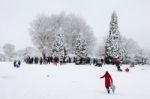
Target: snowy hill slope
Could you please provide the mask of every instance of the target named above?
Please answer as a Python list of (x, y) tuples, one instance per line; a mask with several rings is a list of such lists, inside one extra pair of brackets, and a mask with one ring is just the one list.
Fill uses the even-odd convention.
[[(102, 67), (95, 67), (92, 65), (80, 65), (68, 64), (60, 66), (59, 64), (58, 66), (52, 65), (28, 65), (23, 63), (20, 68), (14, 68), (12, 63), (2, 63), (4, 62), (0, 63), (0, 99), (149, 99), (150, 95), (150, 86), (149, 88), (150, 80), (150, 66), (137, 66), (133, 68), (130, 68), (130, 72), (117, 72), (115, 66), (111, 65), (105, 65), (101, 68)], [(116, 86), (116, 91), (113, 95), (113, 93), (107, 94), (106, 90), (104, 86), (104, 79), (100, 79), (98, 78), (104, 74), (106, 70), (108, 70), (112, 76), (114, 83)], [(122, 68), (124, 69), (129, 66), (123, 66)]]

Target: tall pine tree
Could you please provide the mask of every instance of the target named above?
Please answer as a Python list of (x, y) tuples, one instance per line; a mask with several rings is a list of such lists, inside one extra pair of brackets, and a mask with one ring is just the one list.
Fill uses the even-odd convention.
[(118, 58), (122, 61), (126, 60), (125, 59), (125, 52), (124, 48), (122, 44), (122, 41), (120, 33), (118, 29), (119, 28), (118, 25), (118, 18), (116, 12), (114, 11), (111, 17), (110, 26), (109, 34), (106, 40), (105, 47), (105, 52), (106, 58), (110, 59), (117, 58)]
[(54, 44), (53, 42), (52, 55), (54, 57), (58, 57), (59, 58), (67, 56), (66, 55), (66, 48), (64, 36), (64, 30), (63, 32), (62, 28), (59, 28), (58, 32), (56, 34)]
[(85, 40), (81, 38), (81, 36), (79, 34), (76, 40), (75, 47), (75, 55), (79, 58), (86, 58), (87, 56), (87, 44)]

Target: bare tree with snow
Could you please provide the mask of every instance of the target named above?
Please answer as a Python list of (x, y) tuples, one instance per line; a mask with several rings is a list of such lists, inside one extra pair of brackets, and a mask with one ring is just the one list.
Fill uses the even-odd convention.
[(129, 38), (123, 37), (122, 39), (122, 43), (126, 51), (126, 61), (127, 63), (134, 62), (135, 61), (135, 57), (139, 52), (140, 47), (139, 46), (137, 42), (131, 38)]
[(28, 57), (30, 56), (31, 57), (41, 57), (41, 55), (35, 48), (28, 46), (30, 47), (27, 47), (23, 49), (19, 50), (15, 52), (15, 59), (17, 60), (20, 59), (18, 60), (23, 60)]
[(12, 61), (12, 59), (14, 55), (15, 50), (15, 46), (12, 44), (7, 43), (7, 45), (6, 43), (3, 47), (4, 54), (5, 52), (6, 61)]
[(50, 15), (38, 15), (35, 20), (32, 21), (30, 25), (30, 32), (33, 43), (41, 52), (46, 54), (50, 54), (49, 52), (52, 50), (53, 42), (55, 38), (55, 35), (60, 27), (61, 28), (64, 30), (64, 36), (66, 39), (65, 43), (66, 42), (68, 46), (68, 49), (69, 53), (73, 53), (73, 48), (75, 44), (75, 40), (76, 40), (78, 34), (81, 33), (83, 34), (80, 34), (85, 36), (83, 36), (87, 43), (88, 51), (88, 53), (93, 52), (91, 51), (93, 47), (90, 47), (94, 44), (95, 40), (95, 37), (94, 37), (92, 29), (89, 26), (85, 21), (84, 19), (74, 14), (72, 14), (66, 15), (65, 13), (61, 13), (59, 14), (53, 14), (49, 16)]
[(54, 38), (54, 33), (56, 29), (55, 22), (56, 21), (58, 21), (54, 19), (56, 18), (52, 16), (52, 17), (47, 16), (49, 15), (45, 15), (41, 14), (43, 15), (38, 15), (36, 18), (36, 19), (31, 22), (30, 32), (33, 43), (37, 48), (38, 49), (42, 52), (43, 55), (47, 53), (45, 52), (49, 52), (46, 50), (52, 47), (52, 45)]

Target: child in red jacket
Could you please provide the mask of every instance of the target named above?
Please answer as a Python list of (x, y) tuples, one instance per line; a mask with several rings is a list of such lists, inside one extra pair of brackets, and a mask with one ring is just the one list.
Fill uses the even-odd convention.
[(101, 77), (99, 78), (105, 78), (105, 86), (107, 90), (108, 93), (110, 93), (110, 89), (109, 88), (113, 82), (112, 78), (108, 71), (106, 71), (106, 73)]

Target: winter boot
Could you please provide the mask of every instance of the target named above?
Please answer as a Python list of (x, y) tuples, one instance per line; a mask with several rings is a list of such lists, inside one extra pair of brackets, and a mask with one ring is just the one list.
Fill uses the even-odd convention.
[(109, 91), (111, 90), (107, 89), (108, 94), (111, 92)]

